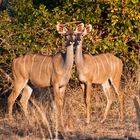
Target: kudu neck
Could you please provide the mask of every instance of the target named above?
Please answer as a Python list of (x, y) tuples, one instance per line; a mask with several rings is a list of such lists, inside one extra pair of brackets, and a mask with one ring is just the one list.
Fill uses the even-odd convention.
[(80, 41), (76, 47), (76, 52), (75, 59), (77, 67), (82, 68), (82, 67), (84, 64), (84, 60), (82, 52), (82, 40), (81, 43)]
[(65, 63), (65, 67), (67, 70), (72, 68), (73, 64), (73, 56), (74, 58), (73, 53), (73, 44), (69, 44), (66, 49), (66, 56)]

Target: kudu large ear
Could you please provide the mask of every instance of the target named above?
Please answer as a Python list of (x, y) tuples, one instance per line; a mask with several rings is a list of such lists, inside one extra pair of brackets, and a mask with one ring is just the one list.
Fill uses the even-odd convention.
[(59, 22), (56, 27), (58, 32), (58, 33), (63, 34), (64, 34), (69, 30), (68, 27), (63, 27), (63, 24), (62, 26)]
[(90, 24), (86, 26), (84, 30), (83, 35), (85, 35), (92, 31), (92, 25)]
[(79, 23), (81, 24), (77, 25), (75, 32), (75, 33), (79, 33), (83, 32), (84, 28), (84, 23)]

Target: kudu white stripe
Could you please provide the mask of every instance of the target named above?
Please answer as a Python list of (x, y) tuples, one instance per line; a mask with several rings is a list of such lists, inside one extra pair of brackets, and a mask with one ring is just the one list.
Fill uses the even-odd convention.
[[(97, 77), (99, 77), (99, 65), (97, 59), (95, 57), (95, 62), (97, 67), (96, 68)], [(96, 77), (96, 76), (95, 75), (95, 77)], [(97, 78), (96, 79), (97, 81)]]
[[(49, 72), (49, 68), (46, 64), (45, 71), (47, 74)], [(48, 65), (50, 65), (51, 61), (48, 61)], [(46, 74), (46, 76), (47, 76), (47, 75)]]
[(26, 54), (24, 57), (24, 73), (26, 73)]
[(106, 60), (108, 65), (110, 65), (107, 57), (105, 54), (103, 54)]
[(47, 58), (48, 57), (44, 57), (44, 58), (41, 63), (40, 65), (39, 76), (39, 80), (41, 80), (41, 74), (43, 73), (41, 73), (43, 65), (43, 64)]
[(33, 73), (33, 67), (36, 55), (34, 54), (32, 58), (31, 69), (31, 73)]
[(98, 63), (101, 63), (103, 68), (104, 73), (106, 73), (106, 70), (103, 62), (102, 61), (102, 60), (99, 56), (98, 59), (100, 62)]

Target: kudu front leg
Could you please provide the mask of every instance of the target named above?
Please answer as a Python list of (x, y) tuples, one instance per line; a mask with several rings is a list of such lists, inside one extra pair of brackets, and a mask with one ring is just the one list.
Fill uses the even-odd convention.
[(54, 92), (55, 106), (56, 104), (55, 111), (56, 125), (56, 140), (58, 137), (58, 118), (60, 117), (58, 117), (60, 114), (61, 126), (62, 130), (64, 133), (65, 134), (64, 130), (64, 126), (63, 113), (63, 107), (64, 101), (65, 87), (60, 88), (57, 86), (54, 87)]
[(87, 118), (86, 123), (89, 123), (90, 121), (90, 106), (91, 92), (91, 86), (92, 84), (88, 82), (86, 84), (86, 110)]
[(84, 101), (86, 104), (86, 99), (85, 101), (86, 97), (86, 84), (84, 83), (80, 83), (81, 89), (82, 87), (82, 92), (84, 97)]
[(65, 94), (66, 86), (65, 86), (63, 87), (62, 87), (58, 90), (60, 90), (60, 112), (61, 126), (62, 130), (65, 135), (64, 127), (64, 123), (63, 112), (65, 101)]

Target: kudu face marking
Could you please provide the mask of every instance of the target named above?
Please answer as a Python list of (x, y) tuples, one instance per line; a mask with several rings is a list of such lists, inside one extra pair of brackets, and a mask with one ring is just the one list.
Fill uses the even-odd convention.
[(82, 44), (82, 43), (84, 36), (88, 34), (92, 29), (92, 25), (89, 24), (87, 27), (84, 27), (84, 24), (82, 23), (78, 25), (74, 33), (75, 35), (75, 47), (76, 47), (81, 44)]
[(73, 44), (74, 44), (75, 38), (74, 31), (69, 29), (69, 27), (64, 27), (63, 31), (58, 32), (61, 33), (64, 37), (67, 45), (66, 46), (68, 47)]
[(65, 35), (65, 42), (67, 40), (68, 47), (69, 46), (73, 44), (75, 40), (74, 31), (70, 30), (68, 30), (68, 31)]
[(74, 45), (76, 50), (76, 47), (82, 43), (83, 37), (82, 33), (76, 33), (75, 31), (75, 40)]

